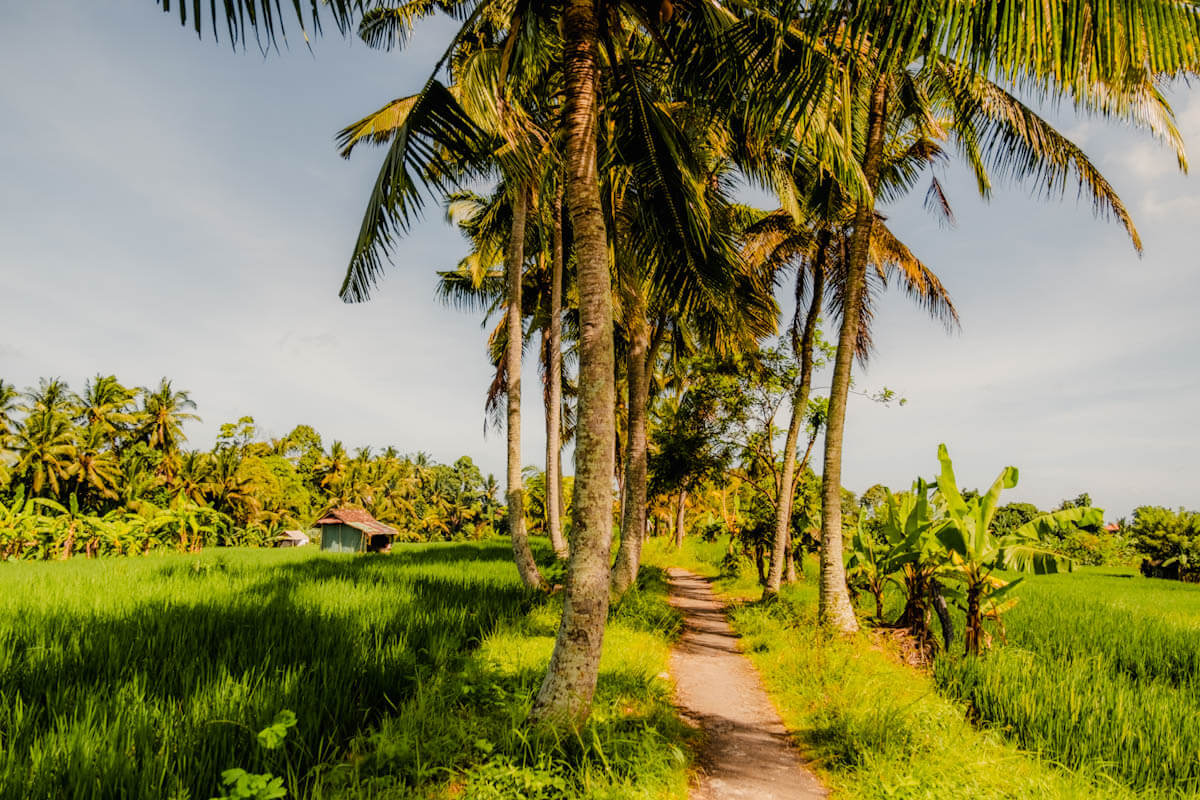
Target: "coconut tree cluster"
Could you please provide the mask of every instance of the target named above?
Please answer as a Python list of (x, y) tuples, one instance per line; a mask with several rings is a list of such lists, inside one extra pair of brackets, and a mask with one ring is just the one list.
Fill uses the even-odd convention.
[[(532, 712), (538, 720), (581, 721), (589, 710), (610, 596), (633, 584), (647, 505), (649, 377), (661, 361), (697, 351), (725, 359), (752, 350), (778, 326), (773, 289), (785, 269), (796, 271), (795, 348), (803, 375), (809, 317), (825, 313), (837, 331), (820, 464), (821, 620), (838, 631), (857, 629), (844, 574), (841, 507), (843, 446), (853, 366), (871, 353), (873, 301), (884, 287), (899, 284), (921, 307), (954, 324), (955, 314), (944, 287), (885, 225), (880, 208), (922, 185), (933, 212), (949, 215), (949, 203), (929, 168), (942, 160), (961, 160), (986, 198), (997, 181), (1014, 182), (1050, 198), (1074, 189), (1127, 230), (1136, 249), (1141, 240), (1116, 192), (1082, 150), (1023, 100), (1050, 101), (1145, 130), (1175, 148), (1181, 168), (1186, 164), (1162, 85), (1195, 69), (1200, 23), (1191, 3), (1166, 0), (1026, 2), (718, 2), (411, 0), (401, 3), (340, 0), (287, 12), (266, 0), (211, 1), (208, 16), (182, 3), (180, 17), (202, 33), (208, 19), (237, 43), (275, 41), (289, 23), (316, 32), (323, 17), (375, 47), (402, 46), (421, 19), (444, 12), (459, 25), (420, 93), (393, 102), (342, 132), (344, 148), (368, 141), (386, 148), (341, 292), (348, 301), (364, 301), (424, 205), (485, 185), (473, 230), (475, 278), (492, 280), (505, 324), (493, 337), (510, 445), (508, 487), (514, 555), (527, 583), (543, 585), (517, 518), (523, 491), (515, 458), (521, 397), (519, 359), (526, 332), (525, 274), (549, 264), (547, 363), (559, 362), (568, 317), (574, 361), (574, 491), (568, 567), (559, 639)], [(810, 384), (797, 380), (782, 454), (766, 590), (772, 593), (785, 569), (790, 495)], [(777, 209), (746, 209), (732, 189), (741, 181), (768, 190), (779, 200)], [(561, 367), (547, 370), (548, 398), (564, 395)], [(615, 565), (610, 555), (615, 515), (621, 540)]]
[(128, 388), (114, 376), (96, 375), (76, 394), (60, 379), (46, 379), (23, 391), (0, 379), (0, 558), (69, 558), (77, 551), (85, 556), (141, 553), (160, 548), (196, 550), (208, 545), (270, 545), (282, 530), (307, 527), (329, 506), (363, 507), (411, 540), (483, 538), (504, 530), (503, 509), (496, 482), (465, 457), (451, 465), (437, 464), (423, 454), (402, 457), (395, 448), (349, 452), (339, 440), (323, 447), (321, 436), (310, 426), (300, 425), (281, 438), (263, 436), (251, 416), (221, 426), (212, 449), (189, 448), (184, 425), (198, 419), (192, 397), (164, 378), (156, 387)]

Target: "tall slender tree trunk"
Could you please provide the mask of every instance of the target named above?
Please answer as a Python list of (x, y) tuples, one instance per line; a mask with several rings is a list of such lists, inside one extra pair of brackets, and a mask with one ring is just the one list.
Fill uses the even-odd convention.
[(546, 504), (550, 541), (558, 558), (566, 558), (570, 553), (563, 530), (561, 511), (561, 460), (562, 354), (561, 337), (562, 323), (563, 235), (562, 217), (563, 209), (563, 180), (559, 178), (553, 205), (550, 320), (547, 346), (548, 352), (548, 383), (546, 423)]
[(793, 536), (789, 525), (785, 554), (785, 568), (784, 581), (789, 584), (797, 582), (798, 577), (794, 552)]
[[(866, 281), (866, 272), (875, 213), (873, 197), (857, 204), (844, 278), (846, 282), (841, 323), (829, 401), (822, 480), (822, 526), (819, 618), (823, 624), (843, 632), (857, 632), (858, 626), (847, 587), (844, 564), (841, 504), (841, 471), (845, 418), (853, 361), (856, 355), (860, 320), (859, 311)], [(873, 193), (877, 187), (882, 153), (887, 94), (887, 80), (881, 76), (872, 87), (863, 167), (867, 185)]]
[(649, 374), (652, 348), (649, 323), (646, 319), (645, 302), (639, 287), (634, 287), (627, 293), (631, 308), (627, 362), (627, 448), (619, 549), (611, 574), (611, 588), (614, 598), (618, 598), (636, 582), (639, 569), (642, 545), (646, 523), (647, 477), (647, 422), (649, 399)]
[(595, 0), (565, 0), (563, 16), (565, 100), (563, 114), (567, 168), (567, 199), (575, 240), (580, 323), (578, 417), (576, 438), (573, 531), (562, 619), (546, 676), (532, 706), (531, 721), (580, 724), (588, 718), (596, 684), (609, 601), (609, 562), (612, 533), (612, 480), (615, 456), (613, 315), (607, 235), (601, 202), (597, 169), (597, 56), (598, 24)]
[(674, 545), (677, 549), (682, 547), (685, 534), (685, 523), (686, 501), (688, 493), (686, 489), (681, 489), (678, 495), (676, 514), (674, 524)]
[(532, 587), (542, 589), (548, 588), (532, 555), (524, 522), (524, 501), (521, 465), (521, 370), (523, 337), (522, 318), (522, 278), (528, 197), (528, 188), (520, 187), (513, 199), (513, 220), (506, 256), (508, 298), (506, 316), (507, 344), (505, 356), (507, 407), (507, 481), (506, 496), (508, 524), (516, 566), (523, 582)]
[[(796, 460), (799, 434), (807, 411), (812, 380), (814, 342), (819, 315), (822, 307), (825, 275), (825, 254), (829, 239), (828, 230), (822, 230), (817, 242), (818, 249), (813, 271), (812, 297), (799, 341), (793, 340), (800, 362), (800, 383), (792, 401), (791, 415), (783, 453), (784, 463), (777, 501), (774, 540), (769, 571), (763, 593), (764, 600), (779, 593), (786, 561), (789, 583), (795, 580), (794, 564), (790, 560), (790, 529), (793, 500), (795, 492)], [(799, 288), (804, 275), (800, 266), (797, 272), (797, 301), (800, 297)]]
[[(565, 485), (563, 477), (563, 467), (560, 448), (560, 455), (557, 461), (557, 473), (559, 492), (559, 499), (558, 506), (560, 519), (566, 519), (567, 515), (567, 503), (566, 494), (563, 488)], [(566, 540), (569, 554), (570, 540), (571, 538), (564, 529), (564, 539)]]

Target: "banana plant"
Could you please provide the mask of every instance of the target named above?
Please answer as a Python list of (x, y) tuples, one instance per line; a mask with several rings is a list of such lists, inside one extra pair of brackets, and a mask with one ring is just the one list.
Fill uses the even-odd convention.
[(944, 522), (938, 518), (930, 499), (930, 484), (918, 477), (910, 492), (895, 495), (888, 489), (882, 519), (881, 531), (893, 548), (886, 567), (901, 574), (906, 603), (897, 624), (910, 631), (921, 647), (929, 648), (933, 640), (929, 621), (930, 602), (938, 576), (945, 568), (945, 553), (937, 535)]
[(31, 499), (25, 499), (25, 486), (19, 485), (8, 505), (0, 501), (0, 560), (19, 557), (31, 542), (31, 535), (34, 529), (34, 519), (36, 515), (35, 505)]
[(71, 558), (74, 553), (77, 541), (81, 539), (85, 540), (88, 556), (92, 554), (97, 518), (81, 510), (77, 495), (73, 493), (69, 496), (66, 506), (48, 498), (34, 498), (33, 503), (54, 512), (54, 516), (45, 518), (42, 527), (49, 534), (55, 550), (63, 560)]
[(948, 555), (948, 574), (960, 584), (965, 599), (966, 621), (966, 653), (977, 655), (985, 644), (984, 620), (989, 619), (1002, 626), (1001, 616), (1017, 602), (1010, 594), (1021, 579), (1007, 581), (994, 574), (998, 569), (1040, 574), (1073, 569), (1072, 562), (1041, 547), (1041, 535), (1052, 529), (1077, 524), (1087, 525), (1102, 520), (1102, 510), (1073, 508), (1040, 516), (1007, 535), (999, 536), (993, 532), (992, 524), (1002, 491), (1017, 486), (1019, 474), (1015, 467), (1005, 467), (985, 494), (966, 500), (959, 491), (947, 447), (943, 444), (937, 449), (941, 470), (937, 483), (937, 500), (944, 523), (938, 527), (936, 535)]
[(851, 541), (848, 559), (846, 565), (846, 572), (849, 585), (854, 592), (859, 588), (865, 588), (874, 598), (876, 620), (883, 621), (883, 594), (887, 584), (891, 579), (892, 570), (887, 569), (886, 557), (892, 548), (879, 544), (863, 530), (863, 519), (860, 515), (854, 536)]
[(133, 555), (144, 551), (151, 538), (148, 528), (150, 522), (146, 517), (127, 511), (115, 510), (104, 517), (106, 523), (105, 534), (108, 548), (117, 555)]
[(920, 521), (921, 511), (914, 512), (918, 505), (913, 496), (906, 493), (892, 495), (889, 489), (883, 515), (880, 520), (879, 536), (873, 536), (864, 530), (864, 518), (860, 515), (852, 541), (846, 566), (848, 580), (853, 589), (864, 588), (872, 595), (875, 605), (875, 617), (878, 622), (884, 621), (883, 596), (888, 582), (899, 582), (895, 575), (903, 572), (905, 588), (907, 592), (912, 567), (922, 561), (923, 543), (927, 538), (927, 525), (923, 526)]
[(189, 551), (197, 552), (216, 535), (222, 522), (228, 520), (227, 516), (210, 508), (190, 503), (181, 503), (162, 511), (148, 522), (147, 531), (163, 532), (178, 537), (177, 548), (181, 551)]

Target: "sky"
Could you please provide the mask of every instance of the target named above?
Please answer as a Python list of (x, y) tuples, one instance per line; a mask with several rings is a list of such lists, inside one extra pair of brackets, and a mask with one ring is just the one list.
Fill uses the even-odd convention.
[[(435, 270), (453, 267), (467, 248), (435, 203), (404, 242), (387, 277), (368, 303), (347, 306), (336, 295), (382, 152), (363, 148), (348, 162), (335, 155), (335, 131), (391, 100), (418, 90), (447, 40), (447, 22), (428, 22), (403, 52), (381, 53), (333, 35), (264, 56), (198, 38), (148, 0), (66, 1), (52, 4), (0, 3), (0, 378), (24, 387), (54, 375), (80, 389), (88, 376), (112, 373), (128, 385), (152, 385), (165, 375), (197, 401), (202, 421), (186, 428), (192, 445), (208, 446), (221, 423), (251, 414), (267, 435), (281, 435), (302, 422), (351, 447), (392, 445), (448, 462), (468, 454), (487, 472), (504, 473), (504, 433), (483, 431), (483, 399), (490, 376), (481, 316), (447, 307), (434, 298)], [(1119, 226), (1095, 219), (1087, 202), (1034, 197), (1029, 186), (1001, 184), (985, 203), (967, 174), (951, 165), (938, 169), (957, 214), (954, 227), (942, 226), (922, 209), (921, 193), (883, 210), (892, 229), (943, 279), (962, 317), (962, 330), (949, 333), (894, 292), (882, 299), (875, 327), (876, 351), (855, 382), (863, 392), (889, 387), (907, 400), (887, 407), (854, 396), (848, 410), (843, 483), (858, 492), (877, 482), (903, 489), (917, 476), (935, 475), (937, 443), (947, 443), (963, 486), (985, 486), (1009, 463), (1021, 469), (1021, 483), (1004, 497), (1048, 507), (1086, 490), (1114, 519), (1143, 504), (1200, 507), (1200, 432), (1195, 411), (1200, 390), (1199, 179), (1180, 175), (1172, 154), (1145, 134), (1059, 110), (1051, 115), (1089, 154), (1125, 199), (1146, 245), (1140, 258)], [(535, 367), (525, 372), (524, 460), (536, 465), (544, 448)], [(1200, 160), (1200, 98), (1180, 87), (1170, 93), (1191, 155)]]

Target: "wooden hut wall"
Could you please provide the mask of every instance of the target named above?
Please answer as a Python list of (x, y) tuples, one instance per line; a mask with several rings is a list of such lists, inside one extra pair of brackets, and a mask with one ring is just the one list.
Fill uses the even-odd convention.
[(360, 530), (344, 524), (331, 525), (322, 525), (321, 546), (322, 551), (337, 552), (359, 552), (363, 550), (363, 534)]

